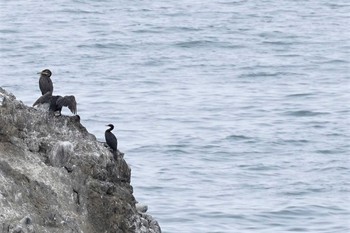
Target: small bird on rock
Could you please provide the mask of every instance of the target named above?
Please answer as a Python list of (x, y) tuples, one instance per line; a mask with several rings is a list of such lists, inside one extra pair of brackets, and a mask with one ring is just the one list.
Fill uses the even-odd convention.
[(77, 104), (74, 96), (72, 95), (63, 97), (58, 95), (59, 96), (53, 96), (51, 91), (50, 93), (50, 91), (40, 97), (33, 105), (33, 107), (37, 105), (49, 105), (49, 111), (54, 112), (58, 112), (58, 113), (57, 117), (61, 115), (62, 107), (68, 107), (73, 114), (77, 114)]
[(39, 86), (39, 87), (42, 93), (42, 95), (47, 94), (45, 93), (49, 92), (53, 93), (53, 85), (52, 81), (50, 77), (51, 77), (52, 73), (49, 69), (44, 69), (44, 70), (38, 73), (39, 75), (40, 73)]
[(111, 127), (105, 131), (105, 139), (107, 144), (112, 150), (113, 154), (117, 156), (118, 155), (118, 151), (117, 146), (118, 148), (118, 142), (116, 136), (111, 132), (114, 128), (114, 126), (113, 124), (109, 124), (105, 126)]

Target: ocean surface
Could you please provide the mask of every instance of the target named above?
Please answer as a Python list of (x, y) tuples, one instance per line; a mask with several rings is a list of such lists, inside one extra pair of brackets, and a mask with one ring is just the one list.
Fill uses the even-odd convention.
[[(125, 158), (132, 169), (132, 183), (137, 200), (149, 206), (148, 212), (159, 221), (164, 233), (260, 233), (293, 232), (336, 233), (350, 232), (350, 3), (346, 0), (310, 0), (306, 1), (266, 0), (257, 1), (239, 0), (201, 0), (153, 1), (149, 0), (119, 1), (65, 0), (61, 1), (25, 0), (10, 1), (2, 0), (0, 4), (0, 85), (30, 106), (40, 95), (37, 72), (49, 67), (53, 73), (54, 93), (62, 95), (75, 95), (78, 103), (78, 113), (87, 129), (103, 142), (106, 124), (114, 123), (119, 143), (119, 149), (125, 153)], [(72, 115), (66, 108), (62, 114)]]

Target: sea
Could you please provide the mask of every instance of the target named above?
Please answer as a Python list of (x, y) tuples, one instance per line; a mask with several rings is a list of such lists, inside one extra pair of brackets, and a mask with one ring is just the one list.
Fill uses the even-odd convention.
[[(0, 85), (26, 104), (31, 105), (40, 95), (37, 73), (44, 69), (51, 69), (55, 95), (75, 95), (82, 124), (102, 142), (107, 124), (114, 124), (119, 147), (132, 170), (132, 183), (137, 201), (148, 206), (148, 213), (158, 220), (163, 233), (271, 233), (290, 232), (343, 233), (350, 232), (350, 4), (347, 0), (190, 0), (152, 0), (64, 0), (60, 1), (28, 0), (2, 1), (0, 5)], [(68, 109), (64, 109), (63, 114), (72, 115)]]

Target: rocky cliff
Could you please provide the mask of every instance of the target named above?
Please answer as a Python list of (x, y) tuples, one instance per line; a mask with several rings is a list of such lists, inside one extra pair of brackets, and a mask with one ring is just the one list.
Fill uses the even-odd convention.
[(115, 159), (104, 143), (97, 141), (94, 135), (90, 134), (80, 122), (79, 116), (64, 116), (56, 117), (49, 113), (25, 105), (19, 101), (11, 94), (0, 88), (0, 232), (27, 233), (70, 233), (81, 232), (85, 233), (134, 232), (149, 232), (156, 233), (161, 232), (159, 225), (151, 216), (141, 212), (137, 207), (130, 181), (131, 172), (129, 166), (121, 156)]

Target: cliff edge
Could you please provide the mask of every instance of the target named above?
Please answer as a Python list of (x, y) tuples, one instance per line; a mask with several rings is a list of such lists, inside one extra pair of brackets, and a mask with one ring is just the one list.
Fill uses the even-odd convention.
[(112, 154), (103, 142), (98, 142), (94, 135), (90, 134), (80, 122), (79, 116), (64, 116), (56, 117), (51, 114), (25, 105), (21, 102), (16, 100), (15, 96), (0, 88), (0, 232), (9, 233), (113, 233), (131, 232), (140, 233), (161, 233), (158, 223), (150, 215), (143, 213), (137, 208), (130, 180), (131, 170), (123, 158), (114, 159)]

